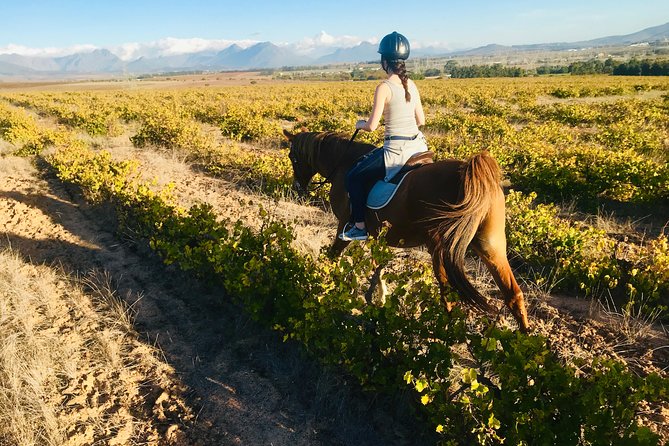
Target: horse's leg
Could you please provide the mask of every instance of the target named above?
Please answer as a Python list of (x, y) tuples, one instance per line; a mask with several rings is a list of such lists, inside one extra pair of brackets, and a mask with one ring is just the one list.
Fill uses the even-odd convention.
[(332, 244), (328, 250), (328, 255), (330, 258), (334, 258), (339, 256), (350, 242), (344, 241), (343, 241), (337, 237), (335, 237), (335, 239)]
[[(378, 286), (380, 286), (380, 296), (378, 300), (382, 306), (385, 302), (385, 298), (388, 293), (386, 284), (381, 278), (383, 267), (375, 263), (375, 269), (370, 280), (370, 285), (365, 295), (365, 299), (368, 304), (372, 304), (374, 294)], [(350, 242), (341, 240), (338, 236), (343, 230), (348, 221), (346, 220), (339, 223), (334, 241), (328, 251), (328, 255), (332, 258), (339, 256)]]
[(440, 295), (446, 308), (449, 313), (454, 309), (457, 303), (448, 300), (448, 277), (444, 265), (442, 254), (439, 252), (435, 252), (434, 243), (428, 243), (428, 249), (432, 257), (433, 270), (438, 282), (440, 290)]
[(475, 239), (472, 244), (475, 251), (482, 259), (491, 273), (496, 283), (502, 292), (505, 303), (510, 310), (520, 327), (521, 331), (526, 332), (529, 330), (529, 323), (523, 293), (517, 283), (507, 258), (506, 253), (506, 241), (504, 237), (489, 238), (481, 237)]
[[(385, 304), (386, 297), (388, 293), (386, 284), (382, 277), (383, 266), (378, 264), (374, 261), (375, 268), (371, 278), (370, 279), (370, 285), (365, 295), (365, 299), (368, 305), (369, 304), (375, 303), (381, 306)], [(374, 296), (378, 286), (379, 290), (379, 296), (374, 303)]]
[(339, 256), (350, 242), (341, 240), (338, 236), (343, 230), (346, 224), (346, 221), (342, 222), (340, 221), (338, 225), (337, 232), (336, 232), (334, 240), (327, 253), (330, 258), (334, 258)]

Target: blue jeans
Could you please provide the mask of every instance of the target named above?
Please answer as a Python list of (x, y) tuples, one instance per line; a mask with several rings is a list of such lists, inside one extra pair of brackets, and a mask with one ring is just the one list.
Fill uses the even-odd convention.
[(348, 172), (346, 178), (346, 189), (349, 195), (351, 206), (351, 222), (364, 222), (366, 206), (367, 194), (375, 182), (384, 178), (385, 174), (384, 148), (377, 148), (362, 157)]

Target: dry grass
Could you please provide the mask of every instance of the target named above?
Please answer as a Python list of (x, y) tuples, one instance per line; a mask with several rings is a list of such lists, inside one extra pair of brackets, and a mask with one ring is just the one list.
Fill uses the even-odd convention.
[(110, 326), (116, 327), (120, 330), (129, 333), (133, 332), (134, 308), (134, 303), (138, 302), (141, 296), (136, 299), (133, 304), (129, 306), (126, 302), (131, 301), (132, 296), (128, 296), (124, 299), (120, 297), (116, 291), (117, 287), (111, 275), (106, 271), (93, 270), (80, 279), (81, 284), (92, 296), (92, 300), (104, 316)]
[(613, 212), (609, 212), (598, 210), (597, 214), (592, 217), (592, 224), (599, 229), (606, 231), (607, 233), (620, 234), (632, 233), (638, 231), (637, 221), (634, 221), (630, 218), (617, 218)]
[(53, 299), (43, 293), (49, 288), (43, 275), (32, 272), (32, 279), (25, 270), (25, 266), (16, 255), (4, 252), (0, 257), (0, 332), (3, 336), (0, 340), (0, 431), (0, 437), (11, 444), (63, 444), (67, 434), (57, 419), (57, 407), (50, 403), (51, 397), (48, 389), (57, 384), (56, 371), (65, 371), (67, 365), (65, 360), (70, 352), (57, 352), (52, 346), (59, 345), (66, 348), (44, 324), (43, 319), (54, 317)]
[[(13, 175), (18, 176), (22, 176), (34, 170), (29, 159), (24, 157), (8, 156), (2, 156), (2, 140), (0, 140), (0, 176), (8, 176)], [(11, 151), (15, 150), (14, 147)]]
[(0, 157), (10, 154), (16, 151), (18, 148), (12, 144), (4, 140), (0, 139)]
[[(633, 301), (621, 306), (617, 305), (614, 299), (610, 295), (603, 301), (599, 301), (602, 310), (609, 320), (609, 324), (615, 332), (620, 334), (624, 343), (628, 345), (633, 345), (646, 338), (657, 335), (660, 331), (658, 329), (661, 325), (658, 320), (662, 310), (655, 308), (649, 313), (641, 311), (641, 307), (646, 303), (642, 295), (638, 302)], [(666, 336), (666, 331), (663, 326), (662, 328)]]
[(605, 231), (610, 236), (618, 240), (629, 241), (640, 244), (647, 238), (653, 238), (660, 234), (666, 233), (669, 223), (665, 216), (666, 212), (661, 202), (651, 205), (644, 204), (614, 203), (603, 204), (597, 208), (596, 213), (589, 213), (583, 212), (575, 201), (569, 201), (558, 204), (560, 217), (574, 221), (582, 222), (597, 229)]
[[(51, 268), (26, 263), (10, 250), (0, 253), (0, 444), (25, 445), (144, 444), (170, 444), (164, 433), (170, 418), (189, 419), (190, 412), (178, 395), (180, 388), (174, 381), (172, 369), (158, 360), (154, 349), (137, 341), (132, 326), (132, 312), (117, 295), (109, 275), (97, 272), (81, 280), (88, 293)], [(157, 417), (154, 411), (161, 409), (160, 398), (173, 404), (178, 416)]]

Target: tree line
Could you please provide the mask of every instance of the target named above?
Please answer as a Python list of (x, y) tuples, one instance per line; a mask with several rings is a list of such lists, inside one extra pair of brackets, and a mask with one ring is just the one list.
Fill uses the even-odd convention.
[(618, 62), (609, 58), (603, 61), (596, 59), (585, 61), (574, 62), (568, 65), (546, 65), (531, 69), (527, 69), (511, 66), (505, 66), (499, 63), (490, 65), (477, 65), (459, 66), (455, 60), (448, 61), (441, 70), (437, 68), (431, 68), (422, 72), (427, 77), (443, 75), (458, 78), (505, 77), (519, 77), (536, 75), (559, 74), (571, 74), (575, 75), (596, 74), (624, 75), (629, 76), (669, 76), (669, 60), (634, 59), (624, 62)]

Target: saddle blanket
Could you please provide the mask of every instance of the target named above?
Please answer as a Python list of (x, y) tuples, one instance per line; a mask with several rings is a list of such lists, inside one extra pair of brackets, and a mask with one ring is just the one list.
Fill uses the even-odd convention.
[(380, 180), (375, 183), (368, 195), (367, 202), (367, 207), (376, 210), (384, 208), (392, 199), (406, 177), (411, 171), (401, 174), (401, 179), (394, 178), (389, 182)]

